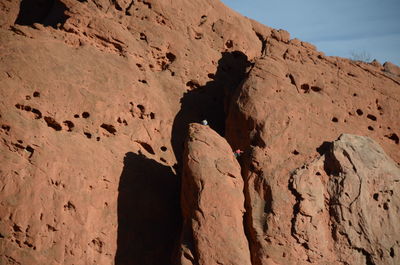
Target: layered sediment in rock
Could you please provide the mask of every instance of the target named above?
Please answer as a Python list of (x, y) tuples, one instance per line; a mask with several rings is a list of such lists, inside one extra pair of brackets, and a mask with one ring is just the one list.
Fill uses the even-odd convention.
[[(398, 212), (395, 177), (397, 170), (390, 162), (376, 162), (380, 170), (368, 167), (370, 162), (347, 150), (352, 162), (360, 160), (353, 170), (342, 156), (329, 151), (329, 144), (344, 133), (367, 136), (375, 141), (396, 164), (400, 162), (399, 147), (400, 123), (398, 118), (400, 85), (399, 67), (390, 63), (367, 63), (326, 56), (312, 45), (290, 37), (286, 31), (272, 29), (235, 13), (217, 1), (161, 1), (55, 0), (49, 1), (8, 0), (0, 2), (0, 160), (0, 264), (166, 264), (223, 259), (225, 262), (249, 262), (245, 240), (240, 236), (241, 244), (234, 247), (221, 226), (225, 221), (235, 224), (235, 235), (242, 234), (240, 222), (247, 237), (252, 264), (325, 264), (326, 259), (336, 265), (351, 260), (371, 264), (396, 264), (399, 256), (399, 233), (392, 220)], [(209, 176), (201, 160), (194, 175), (187, 171), (193, 161), (181, 159), (189, 123), (207, 119), (210, 127), (198, 132), (206, 144), (212, 138), (218, 143), (224, 142), (215, 133), (225, 137), (230, 145), (222, 144), (220, 150), (201, 146), (196, 156), (204, 159), (221, 158)], [(182, 213), (186, 220), (197, 218), (197, 208), (226, 219), (199, 219), (205, 225), (201, 229), (185, 222), (186, 231), (199, 231), (195, 238), (203, 243), (186, 247), (181, 239)], [(180, 193), (209, 198), (204, 205), (180, 203)], [(238, 259), (234, 261), (220, 243), (213, 243), (212, 249), (204, 243), (207, 238), (229, 245)], [(232, 184), (232, 201), (223, 206), (223, 190)], [(246, 152), (239, 159), (241, 169), (229, 153), (238, 147)], [(325, 167), (324, 161), (336, 161), (348, 171), (344, 172)], [(363, 191), (350, 208), (349, 201), (360, 188), (357, 178), (363, 179)], [(194, 180), (204, 179), (219, 186), (210, 185), (201, 192)], [(382, 160), (381, 151), (367, 140), (360, 139)], [(382, 214), (353, 216), (355, 211), (363, 212), (366, 207)], [(175, 257), (177, 249), (188, 249), (190, 255), (180, 251), (182, 260)], [(361, 150), (353, 138), (346, 136), (356, 150)], [(337, 179), (347, 183), (341, 192)], [(319, 171), (301, 174), (318, 165)], [(191, 176), (192, 183), (181, 180), (182, 176)], [(243, 195), (245, 209), (244, 220), (239, 221), (243, 208)], [(382, 223), (382, 234), (376, 228), (376, 222)], [(340, 205), (327, 207), (327, 201)], [(235, 179), (219, 172), (234, 174)], [(224, 215), (228, 208), (233, 217)], [(375, 175), (388, 171), (378, 179)], [(237, 174), (241, 171), (243, 185)], [(371, 177), (376, 184), (367, 183)], [(239, 185), (245, 186), (241, 195)]]
[(244, 232), (243, 221), (244, 205), (243, 182), (240, 172), (240, 167), (234, 156), (230, 147), (226, 140), (220, 136), (209, 127), (197, 124), (191, 124), (184, 154), (184, 165), (182, 177), (181, 203), (183, 219), (183, 229), (180, 254), (181, 264), (196, 264), (200, 265), (211, 264), (251, 264), (248, 243)]

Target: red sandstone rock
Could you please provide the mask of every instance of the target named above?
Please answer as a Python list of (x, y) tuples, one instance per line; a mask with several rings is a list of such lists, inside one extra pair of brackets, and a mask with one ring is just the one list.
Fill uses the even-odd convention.
[[(303, 264), (353, 259), (362, 261), (368, 256), (374, 264), (397, 262), (399, 255), (398, 242), (390, 246), (399, 235), (395, 228), (376, 230), (376, 217), (366, 225), (372, 234), (354, 239), (354, 231), (341, 221), (334, 226), (350, 235), (352, 244), (333, 238), (327, 229), (332, 219), (328, 211), (318, 212), (322, 202), (320, 188), (328, 184), (302, 175), (291, 176), (303, 166), (324, 160), (316, 150), (325, 142), (331, 142), (344, 132), (373, 138), (395, 162), (399, 163), (399, 68), (388, 62), (382, 66), (326, 56), (311, 44), (294, 39), (284, 30), (275, 30), (235, 13), (217, 1), (186, 1), (64, 0), (50, 1), (6, 0), (0, 2), (0, 160), (0, 264), (172, 264), (171, 256), (179, 244), (181, 222), (179, 196), (179, 181), (182, 169), (182, 150), (188, 124), (207, 119), (211, 128), (226, 137), (232, 148), (247, 151), (241, 156), (246, 211), (244, 229), (249, 237), (252, 264)], [(396, 216), (396, 200), (391, 198), (390, 211), (385, 211), (384, 201), (377, 202), (386, 214), (381, 220), (385, 225), (394, 223), (385, 217)], [(208, 251), (219, 251), (224, 260), (230, 259), (222, 244), (211, 250), (202, 246), (196, 251), (204, 257)], [(236, 203), (228, 204), (237, 224), (243, 209), (242, 198)], [(298, 205), (305, 214), (318, 216), (311, 221), (293, 213)], [(239, 172), (234, 160), (224, 168), (224, 172)], [(370, 193), (362, 207), (377, 207)], [(210, 228), (222, 233), (220, 222), (206, 222)], [(228, 242), (238, 255), (248, 262), (247, 255)], [(224, 208), (219, 204), (214, 213), (223, 216)], [(305, 201), (299, 204), (295, 192), (303, 194)], [(202, 136), (218, 138), (211, 129)], [(356, 169), (366, 176), (376, 170)], [(221, 155), (211, 149), (205, 155), (212, 157)], [(349, 189), (357, 190), (357, 182), (349, 181)], [(183, 213), (195, 211), (193, 202)], [(353, 225), (360, 220), (345, 216)], [(336, 193), (338, 200), (344, 200), (343, 194)], [(206, 190), (211, 195), (222, 190)], [(195, 192), (184, 189), (182, 193)], [(209, 203), (221, 203), (210, 199)]]
[(400, 67), (393, 64), (394, 63), (386, 62), (383, 66), (385, 71), (398, 77), (400, 76)]
[(183, 231), (180, 254), (181, 264), (251, 264), (248, 242), (245, 236), (243, 224), (244, 203), (243, 182), (240, 172), (240, 167), (234, 156), (231, 148), (226, 141), (209, 127), (197, 124), (191, 124), (184, 154), (184, 165), (182, 177), (181, 200), (183, 219)]
[[(321, 212), (311, 222), (307, 221), (310, 212), (319, 212), (324, 198), (320, 190), (322, 183), (305, 179), (299, 180), (299, 185), (310, 187), (309, 191), (304, 187), (305, 193), (312, 194), (312, 200), (305, 206), (306, 216), (302, 219), (293, 214), (297, 211), (296, 195), (288, 183), (294, 171), (319, 157), (323, 143), (331, 142), (344, 132), (369, 136), (376, 140), (397, 163), (400, 163), (398, 133), (400, 126), (395, 110), (399, 107), (399, 83), (392, 77), (371, 65), (339, 58), (326, 57), (306, 45), (299, 46), (292, 41), (288, 44), (272, 39), (267, 44), (267, 51), (265, 55), (257, 59), (248, 77), (232, 98), (226, 126), (226, 138), (233, 148), (239, 148), (246, 151), (248, 155), (242, 162), (242, 170), (245, 183), (247, 232), (250, 236), (250, 245), (253, 264), (268, 264), (267, 259), (272, 260), (277, 264), (304, 264), (309, 262), (319, 264), (333, 264), (340, 263), (339, 253), (332, 250), (334, 245), (328, 225), (331, 217), (328, 211)], [(377, 246), (370, 246), (364, 256), (373, 255)], [(396, 261), (395, 255), (390, 262)], [(359, 254), (354, 254), (354, 260)]]

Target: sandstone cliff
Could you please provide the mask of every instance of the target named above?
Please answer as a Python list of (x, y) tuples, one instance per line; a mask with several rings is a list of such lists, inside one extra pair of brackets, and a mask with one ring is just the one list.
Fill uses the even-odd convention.
[[(217, 1), (205, 0), (186, 1), (77, 0), (6, 0), (0, 2), (0, 159), (0, 264), (295, 264), (400, 264), (399, 195), (399, 133), (400, 68), (390, 63), (367, 63), (326, 56), (312, 45), (290, 37), (287, 31), (272, 29), (236, 13)], [(231, 151), (238, 148), (246, 151), (236, 162)], [(193, 124), (198, 122), (207, 118), (210, 127)]]

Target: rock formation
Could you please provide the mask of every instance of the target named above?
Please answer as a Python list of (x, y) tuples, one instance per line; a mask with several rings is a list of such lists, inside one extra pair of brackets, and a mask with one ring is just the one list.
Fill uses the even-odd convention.
[(398, 194), (400, 178), (400, 170), (396, 165), (384, 152), (381, 147), (369, 138), (365, 137), (344, 134), (336, 141), (332, 145), (323, 156), (295, 172), (291, 179), (291, 187), (297, 201), (295, 214), (292, 220), (292, 235), (303, 245), (307, 248), (307, 258), (311, 261), (322, 264), (339, 262), (346, 264), (397, 264), (400, 259), (393, 254), (397, 244), (395, 236), (398, 232), (397, 221), (400, 217), (400, 212), (398, 206), (400, 198)]
[(209, 127), (196, 124), (190, 124), (184, 157), (184, 165), (182, 179), (181, 203), (183, 220), (181, 247), (181, 264), (251, 264), (249, 248), (243, 225), (244, 202), (243, 181), (240, 171), (240, 167), (234, 156), (228, 143)]
[[(326, 56), (311, 44), (290, 37), (289, 32), (270, 28), (234, 12), (218, 1), (102, 0), (6, 0), (0, 2), (0, 191), (0, 264), (145, 264), (277, 264), (400, 264), (399, 202), (400, 68), (392, 63), (368, 63)], [(245, 151), (236, 163), (231, 151), (238, 148)], [(198, 122), (206, 118), (210, 126), (190, 125)]]

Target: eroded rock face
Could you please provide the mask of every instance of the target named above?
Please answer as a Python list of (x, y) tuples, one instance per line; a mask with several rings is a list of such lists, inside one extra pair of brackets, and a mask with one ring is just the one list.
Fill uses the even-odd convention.
[(400, 260), (398, 253), (399, 247), (397, 236), (400, 232), (397, 222), (400, 216), (399, 197), (400, 168), (385, 153), (380, 146), (368, 137), (364, 137), (345, 134), (335, 141), (322, 157), (295, 172), (291, 180), (291, 188), (297, 199), (296, 210), (294, 214), (292, 235), (303, 245), (307, 246), (308, 259), (312, 262), (322, 264), (327, 261), (331, 264), (337, 263), (358, 264), (398, 264)]
[[(246, 231), (249, 236), (253, 264), (301, 264), (313, 262), (318, 264), (333, 263), (340, 263), (340, 258), (335, 251), (330, 229), (322, 224), (329, 224), (331, 217), (328, 210), (321, 212), (322, 203), (325, 199), (319, 190), (315, 196), (314, 201), (307, 206), (307, 211), (319, 214), (309, 223), (295, 217), (299, 206), (296, 192), (291, 187), (290, 176), (299, 168), (319, 158), (324, 153), (326, 145), (335, 140), (344, 132), (369, 137), (375, 140), (396, 163), (400, 163), (398, 134), (400, 123), (394, 110), (398, 109), (400, 96), (399, 83), (393, 70), (385, 70), (379, 65), (352, 61), (347, 59), (325, 56), (311, 45), (295, 39), (288, 41), (275, 33), (266, 38), (266, 49), (262, 56), (257, 58), (246, 79), (233, 95), (228, 114), (225, 132), (228, 141), (234, 149), (239, 148), (246, 151), (241, 161), (243, 177), (245, 181), (246, 213)], [(309, 184), (318, 187), (324, 185), (314, 178)], [(300, 226), (305, 222), (302, 232), (296, 232), (296, 226)]]
[[(171, 264), (178, 245), (190, 252), (182, 252), (178, 262), (213, 262), (218, 259), (248, 265), (248, 255), (239, 225), (245, 199), (244, 229), (248, 237), (252, 264), (303, 264), (354, 259), (376, 263), (391, 262), (387, 254), (395, 261), (399, 254), (396, 246), (389, 246), (398, 234), (368, 246), (364, 242), (378, 238), (378, 232), (371, 227), (368, 235), (355, 236), (348, 224), (336, 222), (337, 230), (348, 232), (350, 243), (342, 244), (343, 238), (332, 238), (328, 225), (335, 219), (323, 206), (331, 195), (346, 204), (342, 193), (320, 192), (337, 175), (322, 170), (320, 180), (299, 175), (292, 177), (303, 166), (318, 160), (323, 168), (326, 143), (331, 142), (344, 132), (366, 136), (376, 141), (395, 162), (400, 163), (398, 113), (400, 96), (398, 67), (392, 64), (364, 63), (324, 55), (312, 45), (290, 37), (289, 32), (269, 28), (233, 12), (218, 1), (204, 0), (189, 1), (63, 0), (6, 0), (0, 2), (0, 160), (0, 264)], [(197, 249), (179, 242), (181, 233), (180, 179), (182, 175), (182, 153), (189, 123), (198, 122), (206, 118), (211, 127), (198, 133), (204, 140), (214, 139), (227, 155), (200, 146), (209, 153), (195, 153), (204, 159), (218, 158), (220, 168), (195, 168), (200, 175), (190, 176), (219, 185), (203, 192), (208, 204), (201, 205), (203, 210), (222, 219), (199, 219), (210, 231), (185, 223), (187, 230), (199, 231)], [(229, 241), (211, 247), (205, 243), (205, 233), (218, 242), (225, 240), (228, 227), (221, 228), (225, 222), (233, 224), (235, 238), (241, 238), (237, 247)], [(386, 212), (399, 206), (386, 201), (389, 195), (379, 193), (370, 206)], [(197, 217), (196, 202), (191, 201), (182, 212), (188, 221)], [(246, 151), (240, 159), (243, 184), (238, 176), (240, 169), (230, 154), (236, 147)], [(232, 192), (229, 203), (224, 205), (214, 196), (229, 188)], [(182, 194), (198, 193), (198, 186), (193, 181)], [(345, 218), (355, 227), (360, 220), (347, 213)], [(350, 188), (358, 190), (357, 182), (348, 177)], [(214, 132), (226, 137), (232, 149), (228, 147)], [(213, 180), (207, 170), (215, 174), (225, 176)], [(225, 244), (229, 245), (235, 256), (223, 249)], [(305, 219), (298, 214), (299, 207), (305, 212)], [(227, 177), (219, 171), (233, 174), (235, 178)], [(308, 199), (300, 204), (298, 194)], [(223, 212), (228, 209), (232, 216), (228, 218)], [(244, 184), (244, 195), (237, 194)], [(309, 222), (309, 215), (318, 216)]]
[(0, 102), (1, 171), (0, 178), (0, 264), (170, 264), (172, 254), (180, 235), (179, 175), (184, 141), (188, 123), (208, 119), (211, 127), (219, 131), (224, 130), (224, 93), (240, 82), (249, 60), (261, 54), (262, 44), (252, 27), (258, 23), (243, 17), (215, 1), (163, 1), (53, 0), (49, 1), (8, 0), (0, 2)]
[(209, 127), (197, 124), (191, 124), (184, 154), (184, 165), (182, 179), (181, 204), (183, 217), (183, 230), (180, 254), (180, 264), (197, 264), (201, 265), (212, 264), (251, 264), (248, 243), (244, 232), (243, 221), (244, 205), (243, 182), (240, 172), (240, 167), (228, 143)]

